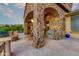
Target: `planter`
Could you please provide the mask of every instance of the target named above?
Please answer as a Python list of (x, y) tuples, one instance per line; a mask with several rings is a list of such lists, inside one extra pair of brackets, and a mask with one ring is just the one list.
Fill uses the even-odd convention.
[(14, 41), (19, 40), (18, 32), (16, 31), (12, 31), (14, 32), (10, 32), (10, 36), (13, 42)]

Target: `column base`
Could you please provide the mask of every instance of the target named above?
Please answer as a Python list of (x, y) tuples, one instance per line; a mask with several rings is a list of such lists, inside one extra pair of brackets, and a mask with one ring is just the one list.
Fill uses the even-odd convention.
[(38, 44), (34, 44), (34, 47), (38, 49), (39, 48), (40, 48), (44, 47), (45, 43), (36, 43)]
[(33, 47), (38, 48), (36, 49), (44, 47), (45, 43), (45, 41), (40, 42), (42, 41), (38, 41), (34, 39), (33, 42)]

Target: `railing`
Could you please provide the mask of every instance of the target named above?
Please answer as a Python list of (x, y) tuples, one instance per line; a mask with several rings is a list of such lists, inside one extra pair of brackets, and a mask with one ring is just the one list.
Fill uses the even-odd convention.
[(10, 56), (10, 52), (11, 54), (10, 49), (11, 51), (10, 47), (11, 43), (10, 45), (11, 41), (12, 40), (8, 37), (4, 37), (6, 38), (0, 38), (0, 56)]
[(3, 42), (0, 42), (0, 56), (4, 56), (6, 54), (4, 52), (5, 46)]

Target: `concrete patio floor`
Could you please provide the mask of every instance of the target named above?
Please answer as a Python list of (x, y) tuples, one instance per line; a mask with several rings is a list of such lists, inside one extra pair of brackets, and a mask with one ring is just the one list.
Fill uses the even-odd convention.
[(15, 42), (12, 42), (11, 47), (11, 53), (12, 51), (13, 55), (18, 56), (79, 56), (79, 39), (75, 39), (67, 40), (64, 39), (60, 40), (50, 40), (49, 38), (45, 46), (42, 48), (37, 49), (32, 46), (32, 41), (27, 40), (28, 38), (25, 39), (22, 39)]

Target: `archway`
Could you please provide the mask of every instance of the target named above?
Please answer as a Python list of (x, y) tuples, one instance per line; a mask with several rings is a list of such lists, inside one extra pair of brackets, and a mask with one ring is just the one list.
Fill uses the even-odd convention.
[(47, 8), (45, 8), (44, 11), (44, 17), (45, 29), (45, 35), (47, 35), (47, 31), (50, 30), (54, 30), (54, 28), (57, 24), (58, 26), (57, 22), (59, 19), (59, 15), (57, 11), (58, 10), (53, 9), (55, 8), (49, 7)]
[(24, 22), (25, 24), (25, 34), (31, 34), (31, 32), (33, 29), (33, 11), (32, 11), (28, 13), (26, 17)]

